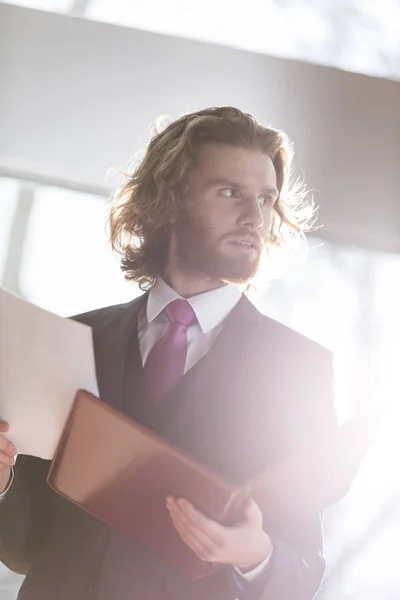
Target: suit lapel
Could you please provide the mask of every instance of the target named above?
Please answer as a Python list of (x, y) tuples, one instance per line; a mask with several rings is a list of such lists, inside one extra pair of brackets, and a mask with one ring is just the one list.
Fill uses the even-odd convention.
[(148, 294), (146, 294), (125, 305), (117, 308), (110, 314), (106, 320), (93, 330), (93, 338), (95, 353), (96, 367), (100, 397), (106, 402), (112, 405), (119, 410), (123, 412), (123, 393), (124, 371), (129, 342), (132, 334), (132, 330), (136, 330), (138, 314)]

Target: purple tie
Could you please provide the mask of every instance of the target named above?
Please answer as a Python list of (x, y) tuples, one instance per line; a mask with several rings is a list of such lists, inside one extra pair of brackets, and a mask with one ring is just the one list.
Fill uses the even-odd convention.
[(147, 387), (147, 389), (152, 399), (157, 400), (166, 394), (181, 378), (184, 375), (187, 355), (187, 330), (189, 326), (194, 324), (198, 321), (195, 314), (189, 303), (183, 299), (176, 299), (164, 308), (170, 322), (167, 333), (155, 344), (148, 357), (144, 368)]

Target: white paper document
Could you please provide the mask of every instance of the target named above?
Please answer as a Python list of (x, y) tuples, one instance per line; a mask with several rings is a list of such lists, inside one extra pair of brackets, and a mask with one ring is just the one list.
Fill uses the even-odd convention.
[(96, 378), (94, 353), (91, 328), (78, 322), (63, 318), (38, 307), (5, 290), (0, 287), (0, 418), (8, 422), (11, 427), (6, 435), (14, 444), (20, 454), (27, 454), (52, 460), (77, 389), (84, 389), (98, 396), (98, 388)]

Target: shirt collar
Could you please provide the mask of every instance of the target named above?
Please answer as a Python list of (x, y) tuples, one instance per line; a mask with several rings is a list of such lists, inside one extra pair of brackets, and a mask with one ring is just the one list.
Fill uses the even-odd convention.
[[(223, 286), (186, 299), (192, 307), (196, 315), (199, 324), (204, 334), (207, 333), (222, 323), (241, 298), (242, 294), (239, 288), (232, 284), (228, 284)], [(146, 311), (147, 320), (150, 322), (154, 320), (171, 301), (182, 297), (169, 286), (162, 278), (158, 278), (155, 284), (152, 288), (149, 294)]]

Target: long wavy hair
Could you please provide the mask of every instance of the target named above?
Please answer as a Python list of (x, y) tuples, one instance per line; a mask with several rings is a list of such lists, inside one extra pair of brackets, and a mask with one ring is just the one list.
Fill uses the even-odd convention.
[(171, 228), (184, 213), (186, 197), (189, 193), (193, 174), (196, 168), (200, 148), (206, 143), (219, 143), (263, 151), (270, 156), (276, 171), (279, 196), (275, 206), (271, 229), (267, 234), (266, 246), (279, 246), (292, 240), (294, 235), (301, 235), (311, 227), (314, 213), (312, 203), (301, 184), (292, 181), (291, 174), (293, 153), (291, 143), (285, 133), (260, 124), (253, 116), (230, 106), (210, 108), (186, 115), (173, 122), (163, 131), (152, 138), (143, 159), (132, 174), (126, 174), (126, 181), (113, 197), (109, 220), (110, 239), (113, 249), (121, 255), (121, 266), (126, 279), (137, 282), (143, 290), (151, 287), (164, 268)]

